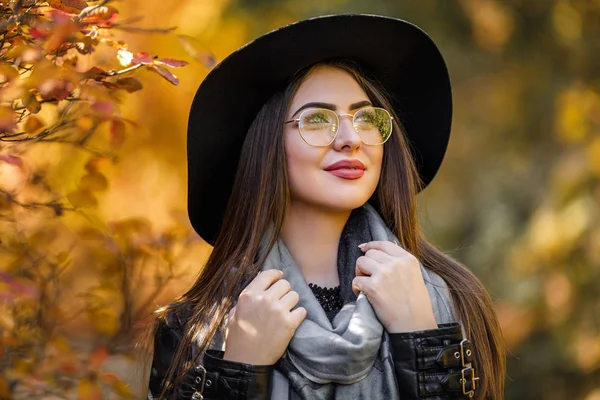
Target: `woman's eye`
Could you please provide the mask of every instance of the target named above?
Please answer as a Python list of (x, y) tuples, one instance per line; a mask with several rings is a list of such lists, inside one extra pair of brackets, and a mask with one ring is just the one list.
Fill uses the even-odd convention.
[(326, 115), (322, 113), (314, 113), (307, 116), (306, 121), (306, 122), (313, 123), (322, 123), (329, 122), (329, 121)]

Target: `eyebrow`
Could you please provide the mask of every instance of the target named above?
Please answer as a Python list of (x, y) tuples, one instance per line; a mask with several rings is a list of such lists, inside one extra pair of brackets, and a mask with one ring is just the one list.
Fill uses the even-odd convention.
[[(336, 112), (337, 108), (336, 105), (330, 103), (316, 102), (309, 102), (300, 107), (292, 116), (293, 119), (298, 113), (304, 109), (309, 108), (323, 108), (331, 110)], [(371, 101), (359, 101), (361, 102), (354, 103), (350, 105), (349, 110), (353, 110), (359, 108), (372, 105)]]

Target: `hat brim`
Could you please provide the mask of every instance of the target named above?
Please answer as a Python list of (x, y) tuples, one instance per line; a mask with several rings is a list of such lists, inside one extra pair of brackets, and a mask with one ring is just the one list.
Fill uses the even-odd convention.
[(426, 33), (414, 24), (396, 18), (362, 14), (324, 16), (301, 21), (267, 33), (232, 53), (211, 70), (196, 92), (189, 115), (187, 147), (188, 159), (188, 213), (192, 226), (205, 241), (214, 244), (229, 200), (243, 142), (252, 121), (265, 102), (276, 92), (284, 88), (291, 76), (301, 68), (323, 61), (335, 59), (351, 59), (378, 79), (391, 97), (393, 108), (405, 127), (423, 187), (429, 184), (439, 169), (448, 144), (452, 117), (452, 98), (450, 81), (446, 65), (436, 45)]

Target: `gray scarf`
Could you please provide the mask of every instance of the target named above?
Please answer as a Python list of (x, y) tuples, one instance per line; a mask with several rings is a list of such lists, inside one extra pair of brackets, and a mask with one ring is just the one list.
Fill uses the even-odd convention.
[[(372, 206), (366, 205), (353, 211), (340, 239), (338, 255), (338, 269), (341, 293), (344, 305), (331, 323), (281, 239), (270, 250), (262, 269), (280, 269), (300, 298), (298, 306), (306, 307), (307, 316), (297, 329), (286, 351), (277, 364), (274, 373), (270, 399), (309, 399), (319, 400), (342, 399), (399, 399), (398, 388), (389, 343), (389, 336), (379, 321), (368, 299), (361, 293), (358, 297), (352, 292), (351, 283), (355, 275), (355, 261), (362, 254), (357, 244), (375, 240), (398, 241)], [(420, 265), (432, 303), (434, 314), (438, 323), (454, 322), (455, 318), (446, 285), (440, 277)]]

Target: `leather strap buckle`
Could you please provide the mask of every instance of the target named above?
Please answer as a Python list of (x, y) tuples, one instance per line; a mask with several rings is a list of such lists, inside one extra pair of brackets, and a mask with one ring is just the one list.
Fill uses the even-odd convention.
[(470, 342), (467, 338), (461, 340), (460, 345), (461, 359), (462, 367), (464, 368), (471, 367), (471, 363), (469, 362), (465, 362), (465, 359), (466, 361), (465, 355), (467, 356), (469, 360), (471, 360), (472, 350), (469, 348), (465, 350), (465, 347), (470, 344)]
[[(475, 376), (475, 369), (469, 366), (461, 370), (461, 379), (460, 381), (462, 385), (462, 393), (469, 396), (470, 398), (474, 397), (476, 386), (476, 381), (481, 378)], [(471, 387), (467, 392), (467, 385), (470, 380)], [(470, 376), (466, 376), (466, 374), (469, 375)]]
[(202, 378), (198, 377), (196, 377), (196, 379), (195, 383), (200, 385), (199, 386), (199, 391), (195, 391), (192, 396), (192, 400), (202, 400), (204, 399), (203, 392), (206, 379), (206, 370), (203, 366), (199, 365), (198, 365), (194, 368), (198, 371), (202, 371)]

